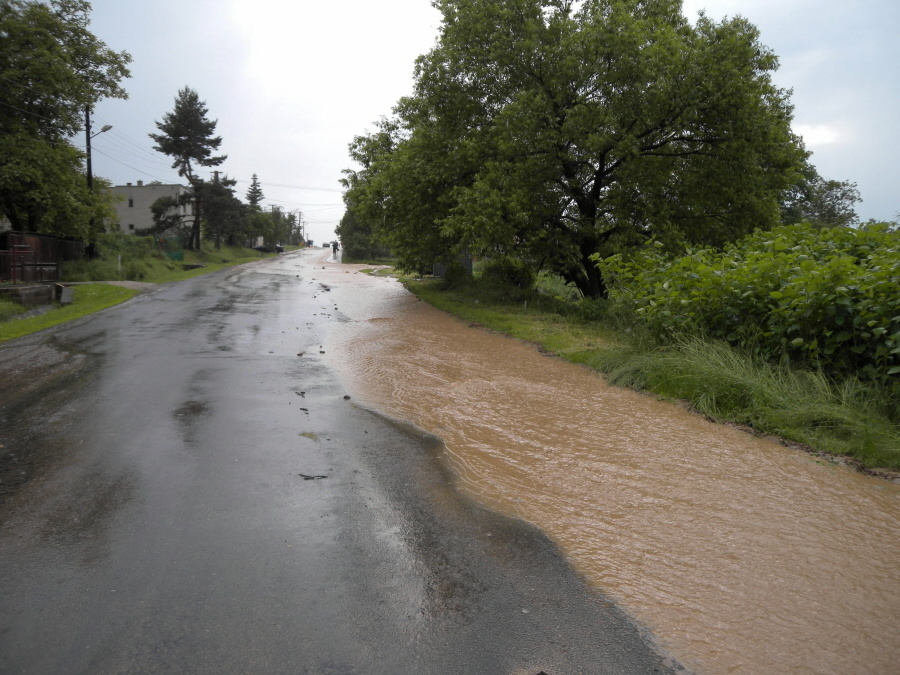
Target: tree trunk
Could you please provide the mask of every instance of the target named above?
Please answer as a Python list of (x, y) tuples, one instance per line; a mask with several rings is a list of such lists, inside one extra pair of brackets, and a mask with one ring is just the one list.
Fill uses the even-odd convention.
[(195, 195), (194, 202), (194, 219), (191, 234), (191, 243), (190, 248), (194, 250), (199, 251), (201, 247), (201, 239), (200, 234), (201, 224), (201, 200), (199, 195)]
[(586, 254), (582, 250), (582, 256), (580, 274), (576, 275), (573, 279), (576, 285), (586, 298), (595, 299), (605, 299), (608, 294), (608, 290), (604, 281), (601, 273), (594, 262), (588, 257), (597, 251)]

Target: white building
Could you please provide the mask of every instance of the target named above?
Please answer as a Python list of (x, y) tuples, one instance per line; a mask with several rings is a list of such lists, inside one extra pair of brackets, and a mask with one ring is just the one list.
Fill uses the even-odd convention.
[[(162, 184), (155, 181), (145, 185), (143, 181), (139, 180), (135, 184), (129, 183), (123, 186), (113, 186), (110, 190), (121, 198), (114, 205), (116, 212), (120, 231), (132, 234), (139, 230), (148, 229), (154, 225), (151, 208), (154, 202), (162, 197), (171, 197), (176, 199), (183, 195), (189, 194), (190, 188), (177, 184)], [(192, 215), (193, 210), (192, 203), (177, 208), (183, 219)]]

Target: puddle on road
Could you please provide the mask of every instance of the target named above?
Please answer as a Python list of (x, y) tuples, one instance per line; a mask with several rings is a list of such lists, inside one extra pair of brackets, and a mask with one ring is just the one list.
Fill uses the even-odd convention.
[(332, 285), (335, 303), (350, 321), (333, 324), (328, 351), (355, 400), (442, 437), (461, 488), (488, 506), (536, 524), (558, 543), (578, 570), (652, 630), (667, 649), (687, 667), (701, 673), (895, 673), (900, 656), (900, 486), (864, 476), (714, 423), (631, 391), (607, 387), (601, 377), (582, 368), (543, 356), (527, 345), (473, 328), (416, 300), (394, 282), (355, 273), (359, 266), (333, 266), (315, 273)]

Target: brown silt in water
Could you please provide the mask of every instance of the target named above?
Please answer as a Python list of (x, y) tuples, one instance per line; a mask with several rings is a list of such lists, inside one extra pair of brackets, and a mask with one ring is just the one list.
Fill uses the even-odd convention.
[(344, 272), (359, 269), (344, 265), (330, 276), (337, 305), (350, 321), (335, 324), (328, 350), (354, 399), (391, 416), (409, 421), (445, 440), (447, 460), (457, 474), (460, 489), (498, 511), (518, 516), (544, 529), (585, 577), (652, 630), (663, 645), (689, 669), (702, 673), (897, 673), (900, 651), (900, 486), (838, 467), (725, 426), (715, 425), (678, 407), (631, 391), (608, 387), (602, 377), (583, 368), (544, 356), (528, 345), (476, 329), (417, 300), (394, 281)]

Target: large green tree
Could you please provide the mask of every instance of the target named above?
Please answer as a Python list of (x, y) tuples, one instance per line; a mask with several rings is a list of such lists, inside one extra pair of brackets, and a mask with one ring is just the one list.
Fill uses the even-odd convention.
[(817, 227), (844, 227), (858, 224), (858, 217), (854, 205), (862, 200), (855, 182), (824, 179), (812, 164), (805, 163), (797, 180), (783, 195), (781, 206), (782, 221), (786, 224), (805, 222)]
[(108, 190), (89, 191), (84, 172), (84, 156), (69, 140), (83, 129), (87, 112), (99, 101), (107, 97), (128, 98), (119, 82), (130, 75), (127, 66), (132, 58), (125, 52), (114, 52), (89, 31), (90, 4), (82, 0), (51, 0), (47, 2), (0, 0), (0, 214), (15, 228), (92, 239), (91, 223), (103, 223), (110, 211)]
[(149, 133), (150, 138), (155, 141), (154, 149), (173, 158), (172, 168), (178, 169), (179, 175), (187, 179), (192, 189), (194, 201), (192, 233), (187, 248), (199, 249), (201, 238), (201, 226), (203, 191), (202, 187), (204, 182), (195, 171), (199, 167), (219, 166), (228, 155), (213, 155), (221, 144), (222, 138), (214, 135), (218, 120), (207, 119), (208, 109), (195, 90), (186, 87), (178, 91), (172, 112), (166, 113), (161, 121), (156, 121), (160, 134)]
[(741, 17), (716, 22), (702, 14), (694, 26), (682, 14), (680, 0), (436, 0), (444, 19), (436, 47), (417, 61), (414, 94), (397, 105), (393, 119), (385, 121), (375, 133), (356, 140), (350, 151), (363, 168), (347, 175), (348, 203), (360, 218), (390, 230), (391, 247), (413, 267), (464, 248), (481, 255), (517, 255), (560, 274), (592, 298), (606, 293), (601, 275), (589, 259), (593, 253), (620, 250), (652, 236), (672, 244), (692, 242), (716, 245), (779, 222), (779, 198), (795, 180), (806, 153), (790, 129), (791, 109), (788, 93), (773, 86), (777, 57), (760, 43), (757, 29)]
[(205, 182), (201, 188), (205, 212), (205, 219), (207, 236), (213, 240), (217, 249), (224, 243), (230, 246), (241, 244), (246, 237), (247, 217), (249, 208), (236, 197), (234, 187), (237, 181), (226, 176), (221, 178), (216, 170), (213, 181)]
[(390, 251), (380, 242), (370, 225), (357, 218), (353, 210), (347, 209), (335, 230), (345, 254), (351, 258), (358, 259), (364, 259), (384, 257), (390, 255)]

